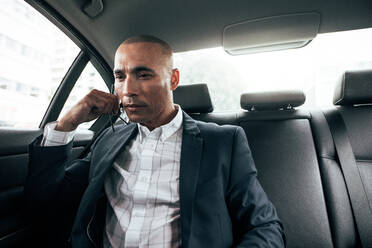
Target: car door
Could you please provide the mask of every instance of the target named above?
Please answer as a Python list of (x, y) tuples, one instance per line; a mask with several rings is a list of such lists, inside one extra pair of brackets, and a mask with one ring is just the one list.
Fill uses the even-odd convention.
[[(93, 88), (99, 88), (108, 92), (108, 85), (113, 81), (110, 67), (105, 63), (89, 44), (61, 17), (46, 5), (41, 6), (34, 3), (30, 5), (20, 0), (15, 1), (2, 1), (0, 22), (9, 24), (0, 26), (0, 107), (1, 111), (0, 120), (0, 247), (18, 247), (26, 245), (29, 240), (36, 232), (24, 216), (23, 193), (23, 186), (27, 175), (28, 161), (28, 145), (37, 137), (42, 134), (44, 125), (56, 119)], [(74, 139), (73, 152), (74, 159), (81, 156), (86, 148), (108, 121), (108, 116), (103, 116), (94, 122), (85, 124), (82, 128), (78, 130)], [(61, 28), (65, 33), (58, 29), (55, 25)], [(46, 16), (41, 15), (35, 8)]]

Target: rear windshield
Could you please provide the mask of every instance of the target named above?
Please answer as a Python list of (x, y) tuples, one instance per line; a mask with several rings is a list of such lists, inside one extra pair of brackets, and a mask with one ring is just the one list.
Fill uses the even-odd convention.
[(332, 105), (333, 93), (335, 85), (345, 70), (372, 69), (372, 28), (351, 31), (323, 34), (319, 35), (304, 48), (245, 55), (232, 56), (226, 53), (221, 47), (180, 53), (175, 53), (175, 65), (180, 71), (180, 84), (204, 83), (208, 85), (215, 111), (220, 112), (240, 109), (240, 94), (247, 92), (257, 92), (277, 90), (298, 89), (302, 90), (306, 96), (306, 101), (302, 108), (327, 107)]

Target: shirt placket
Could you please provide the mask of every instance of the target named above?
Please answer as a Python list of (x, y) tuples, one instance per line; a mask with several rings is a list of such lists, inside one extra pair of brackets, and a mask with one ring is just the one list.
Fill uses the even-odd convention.
[(125, 247), (138, 247), (140, 243), (141, 230), (145, 219), (147, 202), (146, 201), (149, 188), (151, 180), (152, 170), (152, 163), (155, 151), (156, 145), (156, 141), (159, 137), (158, 133), (150, 133), (148, 137), (144, 138), (143, 143), (143, 148), (141, 153), (139, 154), (140, 158), (140, 166), (139, 170), (135, 184), (133, 188), (133, 206), (129, 223), (126, 233), (125, 243)]

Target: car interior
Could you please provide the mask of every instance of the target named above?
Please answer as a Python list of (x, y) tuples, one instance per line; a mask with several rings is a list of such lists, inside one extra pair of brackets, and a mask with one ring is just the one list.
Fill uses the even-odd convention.
[[(71, 0), (27, 0), (23, 3), (39, 12), (71, 39), (79, 49), (78, 53), (61, 79), (57, 88), (50, 100), (38, 127), (32, 128), (0, 127), (0, 247), (25, 247), (37, 236), (42, 243), (42, 238), (24, 215), (23, 200), (23, 186), (26, 180), (28, 163), (28, 145), (43, 132), (43, 128), (47, 123), (57, 120), (72, 89), (88, 63), (92, 64), (102, 78), (108, 90), (113, 83), (113, 64), (116, 47), (124, 40), (133, 35), (146, 34), (153, 35), (167, 41), (176, 53), (219, 47), (232, 56), (290, 49), (302, 49), (320, 34), (372, 28), (372, 1), (360, 0), (315, 0), (311, 1), (301, 0), (277, 1), (273, 0), (201, 1), (173, 1)], [(215, 111), (208, 83), (201, 78), (199, 83), (180, 85), (173, 93), (174, 101), (194, 119), (224, 125), (236, 125), (244, 128), (257, 169), (259, 180), (268, 196), (275, 206), (284, 227), (287, 247), (372, 247), (372, 67), (361, 70), (345, 70), (340, 77), (333, 79), (337, 82), (333, 93), (333, 106), (326, 108), (302, 108), (308, 96), (301, 90), (272, 90), (265, 92), (240, 92), (240, 110), (225, 112)], [(110, 125), (110, 116), (102, 115), (88, 129), (77, 132), (73, 142), (73, 158), (83, 157), (98, 134)], [(114, 118), (115, 125), (125, 125), (122, 120)], [(249, 81), (249, 67), (246, 72)]]

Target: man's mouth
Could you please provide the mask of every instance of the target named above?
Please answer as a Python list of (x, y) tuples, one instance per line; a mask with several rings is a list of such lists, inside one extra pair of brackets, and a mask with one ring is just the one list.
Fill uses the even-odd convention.
[(124, 107), (126, 110), (132, 111), (136, 111), (140, 110), (145, 107), (146, 107), (146, 105), (132, 104), (125, 104)]

